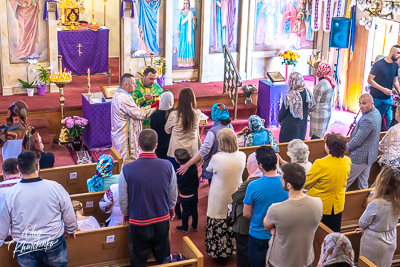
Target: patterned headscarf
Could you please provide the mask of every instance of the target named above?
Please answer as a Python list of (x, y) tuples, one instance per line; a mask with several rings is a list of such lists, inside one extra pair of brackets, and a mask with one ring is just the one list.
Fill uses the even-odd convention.
[(351, 243), (347, 237), (343, 234), (339, 233), (331, 233), (326, 236), (322, 244), (321, 249), (321, 255), (317, 267), (328, 266), (337, 263), (347, 263), (353, 266), (354, 264), (354, 252)]
[(285, 108), (289, 108), (289, 110), (293, 117), (303, 120), (303, 102), (299, 91), (305, 90), (306, 96), (306, 103), (308, 104), (308, 108), (312, 108), (315, 104), (315, 101), (310, 91), (306, 88), (303, 76), (299, 72), (295, 72), (290, 74), (289, 78), (289, 82), (290, 90), (285, 96), (284, 102)]
[(212, 106), (211, 115), (213, 122), (214, 120), (214, 125), (219, 121), (229, 119), (229, 111), (225, 105), (221, 103), (216, 103)]
[(261, 131), (265, 129), (264, 123), (260, 117), (256, 115), (251, 115), (248, 120), (248, 124), (249, 128), (252, 132), (259, 131)]
[(328, 63), (324, 62), (320, 62), (318, 66), (318, 68), (316, 72), (316, 76), (319, 78), (324, 78), (328, 80), (334, 90), (336, 83), (332, 75), (331, 76), (332, 69), (330, 65)]
[(26, 125), (26, 120), (28, 116), (28, 107), (26, 103), (22, 101), (16, 101), (10, 105), (8, 109), (8, 113), (7, 122), (12, 124), (13, 122), (13, 118), (16, 117), (22, 122), (25, 127)]
[(114, 164), (113, 159), (110, 155), (104, 154), (99, 158), (99, 159), (96, 165), (96, 175), (95, 175), (90, 179), (88, 183), (88, 187), (89, 191), (102, 191), (103, 189), (104, 182), (104, 178), (111, 177), (112, 175), (112, 171)]
[(174, 97), (171, 91), (165, 91), (161, 94), (160, 99), (159, 111), (160, 110), (169, 110), (173, 108), (174, 102)]

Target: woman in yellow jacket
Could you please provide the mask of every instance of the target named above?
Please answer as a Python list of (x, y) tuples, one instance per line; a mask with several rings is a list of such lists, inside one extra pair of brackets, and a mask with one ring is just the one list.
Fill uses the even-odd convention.
[(351, 165), (351, 159), (345, 155), (346, 145), (346, 139), (340, 134), (333, 133), (327, 135), (325, 138), (325, 149), (329, 156), (316, 160), (307, 174), (307, 179), (303, 189), (309, 190), (307, 195), (315, 197), (320, 197), (323, 203), (323, 217), (321, 221), (323, 223), (335, 232), (340, 232), (342, 215), (345, 199), (345, 191), (347, 184), (347, 179), (350, 173)]

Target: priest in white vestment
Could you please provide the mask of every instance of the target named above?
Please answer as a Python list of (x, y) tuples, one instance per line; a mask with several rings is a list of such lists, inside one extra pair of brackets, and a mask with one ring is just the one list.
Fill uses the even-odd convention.
[(150, 116), (156, 109), (149, 106), (143, 108), (139, 108), (135, 103), (130, 93), (134, 91), (136, 87), (134, 76), (130, 74), (124, 74), (121, 79), (121, 83), (119, 88), (114, 94), (111, 105), (111, 128), (112, 146), (116, 148), (124, 160), (124, 164), (136, 160), (140, 153), (138, 145), (138, 139), (139, 135), (142, 130), (142, 121), (149, 119)]

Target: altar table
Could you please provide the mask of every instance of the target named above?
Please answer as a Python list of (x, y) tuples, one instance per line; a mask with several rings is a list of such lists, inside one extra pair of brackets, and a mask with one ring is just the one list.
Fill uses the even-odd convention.
[(260, 80), (259, 82), (257, 110), (257, 115), (264, 119), (265, 119), (265, 127), (275, 127), (280, 125), (278, 121), (278, 116), (281, 104), (282, 105), (285, 94), (289, 91), (289, 85), (285, 84), (274, 85), (270, 80)]
[[(83, 117), (89, 120), (89, 124), (85, 128), (83, 138), (89, 149), (90, 150), (97, 148), (106, 148), (112, 146), (111, 135), (111, 102), (107, 102), (101, 103), (91, 104), (88, 96), (87, 96), (85, 92), (82, 96), (82, 113)], [(102, 94), (100, 93), (92, 93), (92, 98), (97, 94)]]
[(62, 31), (58, 31), (58, 54), (62, 56), (62, 68), (72, 72), (72, 74), (86, 74), (89, 67), (91, 73), (106, 73), (108, 70), (109, 42), (109, 29), (100, 29), (96, 32), (91, 30)]

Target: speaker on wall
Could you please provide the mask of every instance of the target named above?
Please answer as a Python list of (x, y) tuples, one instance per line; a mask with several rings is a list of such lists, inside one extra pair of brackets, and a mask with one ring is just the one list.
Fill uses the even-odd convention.
[(330, 47), (337, 48), (349, 48), (350, 42), (351, 36), (350, 38), (352, 20), (348, 18), (347, 18), (336, 17), (332, 18), (332, 23), (330, 35)]

